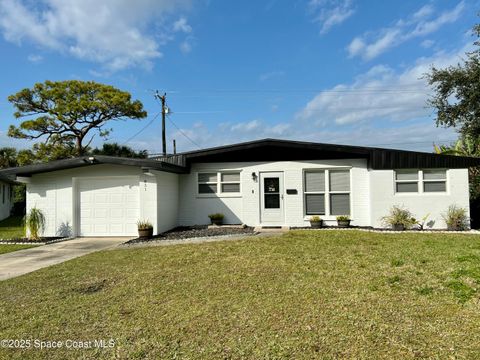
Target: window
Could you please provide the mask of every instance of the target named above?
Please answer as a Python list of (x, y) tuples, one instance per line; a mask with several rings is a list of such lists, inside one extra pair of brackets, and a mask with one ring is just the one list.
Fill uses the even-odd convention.
[(306, 215), (325, 215), (325, 171), (306, 171), (305, 174), (305, 199)]
[[(304, 176), (305, 184), (304, 197), (305, 195), (305, 209), (307, 215), (349, 215), (350, 213), (350, 170), (323, 170), (321, 171), (306, 171)], [(325, 182), (328, 177), (328, 186)], [(328, 204), (329, 213), (327, 214), (327, 206)]]
[(217, 173), (199, 173), (198, 176), (198, 190), (199, 194), (208, 194), (217, 193), (217, 186), (218, 178)]
[(223, 194), (240, 193), (240, 172), (220, 172), (198, 173), (198, 194)]
[(426, 193), (431, 192), (446, 192), (446, 170), (429, 169), (427, 170), (397, 170), (395, 173), (395, 191), (398, 193), (415, 193), (422, 192)]
[(221, 173), (221, 192), (224, 193), (239, 193), (240, 191), (240, 173), (238, 172), (234, 172), (230, 173)]
[(396, 182), (396, 192), (400, 193), (411, 192), (418, 192), (418, 170), (400, 170), (396, 172), (395, 180)]
[(350, 175), (349, 171), (341, 170), (329, 170), (330, 180), (330, 215), (350, 215)]
[(423, 192), (446, 192), (446, 170), (423, 170)]

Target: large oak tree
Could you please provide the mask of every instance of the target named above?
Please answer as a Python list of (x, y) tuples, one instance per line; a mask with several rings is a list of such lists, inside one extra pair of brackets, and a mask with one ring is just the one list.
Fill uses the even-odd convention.
[(458, 64), (444, 69), (432, 68), (430, 73), (426, 75), (428, 81), (435, 91), (434, 97), (433, 95), (428, 103), (435, 108), (437, 113), (436, 122), (438, 126), (453, 127), (457, 129), (463, 136), (468, 136), (475, 138), (480, 137), (480, 29), (480, 25), (476, 25), (472, 30), (477, 39), (474, 43), (476, 47), (472, 52), (466, 54), (465, 60), (462, 64)]
[(74, 144), (74, 155), (83, 155), (97, 132), (102, 137), (106, 138), (113, 129), (107, 127), (112, 120), (141, 119), (147, 116), (140, 101), (136, 100), (132, 101), (130, 94), (111, 86), (90, 81), (68, 80), (55, 82), (49, 81), (35, 84), (32, 89), (25, 88), (7, 99), (16, 107), (15, 117), (23, 120), (18, 127), (11, 125), (8, 132), (9, 136), (22, 139), (43, 139), (47, 145), (63, 145)]

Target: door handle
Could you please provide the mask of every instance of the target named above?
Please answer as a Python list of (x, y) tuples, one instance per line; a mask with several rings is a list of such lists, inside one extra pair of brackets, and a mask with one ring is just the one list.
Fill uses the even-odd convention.
[(281, 199), (283, 200), (284, 199), (284, 195), (282, 193), (281, 195)]

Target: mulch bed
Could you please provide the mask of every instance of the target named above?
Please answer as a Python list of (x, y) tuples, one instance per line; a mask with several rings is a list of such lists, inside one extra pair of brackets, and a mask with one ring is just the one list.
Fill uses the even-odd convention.
[(142, 243), (143, 242), (167, 240), (173, 240), (195, 238), (218, 236), (232, 235), (253, 234), (255, 229), (252, 227), (238, 228), (228, 227), (208, 228), (208, 226), (193, 226), (191, 227), (178, 227), (161, 234), (152, 236), (151, 238), (138, 238), (130, 240), (126, 244)]

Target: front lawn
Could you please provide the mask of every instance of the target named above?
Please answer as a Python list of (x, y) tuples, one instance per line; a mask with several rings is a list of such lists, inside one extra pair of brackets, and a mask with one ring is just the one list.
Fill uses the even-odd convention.
[(0, 255), (3, 254), (15, 251), (20, 250), (31, 248), (36, 246), (38, 245), (27, 245), (7, 244), (0, 244)]
[(23, 223), (23, 216), (12, 216), (8, 218), (0, 221), (0, 239), (11, 239), (24, 238), (25, 234)]
[(480, 273), (480, 237), (462, 234), (381, 234), (352, 231), (293, 231), (281, 237), (250, 238), (245, 240), (107, 251), (92, 254), (17, 278), (0, 282), (0, 339), (81, 340), (115, 339), (115, 347), (111, 349), (71, 350), (64, 348), (40, 351), (31, 349), (17, 350), (0, 349), (0, 358), (38, 358), (61, 359), (69, 358), (230, 359), (394, 358), (399, 359), (428, 358), (476, 358), (480, 352), (480, 304), (479, 299)]

